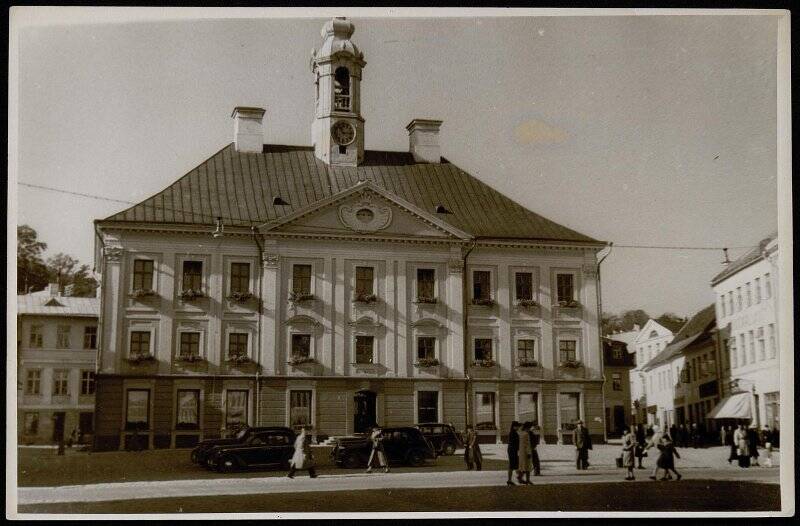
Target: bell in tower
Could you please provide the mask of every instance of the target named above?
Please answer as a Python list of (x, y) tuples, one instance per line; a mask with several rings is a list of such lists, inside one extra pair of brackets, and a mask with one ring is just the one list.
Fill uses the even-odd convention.
[(312, 141), (316, 157), (328, 164), (342, 166), (355, 166), (363, 160), (364, 148), (364, 121), (360, 111), (360, 85), (362, 70), (366, 63), (363, 59), (363, 55), (350, 39), (354, 31), (354, 25), (344, 17), (337, 17), (327, 22), (323, 27), (321, 33), (323, 42), (319, 50), (312, 50), (311, 69), (315, 76), (316, 92), (316, 102), (315, 117), (312, 127)]

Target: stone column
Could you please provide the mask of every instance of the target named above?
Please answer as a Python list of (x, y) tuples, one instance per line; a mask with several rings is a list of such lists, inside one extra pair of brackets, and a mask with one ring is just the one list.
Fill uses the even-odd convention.
[(279, 374), (283, 371), (280, 364), (282, 353), (279, 348), (280, 336), (280, 313), (281, 309), (280, 298), (280, 256), (275, 252), (276, 246), (272, 245), (265, 245), (262, 257), (261, 291), (262, 295), (261, 302), (262, 306), (260, 314), (261, 320), (261, 354), (258, 358), (258, 362), (262, 365), (264, 375), (269, 376)]
[(101, 319), (103, 319), (98, 368), (101, 373), (110, 373), (117, 372), (125, 353), (125, 344), (121, 343), (125, 337), (124, 330), (120, 322), (120, 316), (124, 303), (125, 292), (121, 276), (121, 263), (124, 253), (123, 247), (116, 245), (106, 245), (103, 251), (103, 273), (102, 308)]

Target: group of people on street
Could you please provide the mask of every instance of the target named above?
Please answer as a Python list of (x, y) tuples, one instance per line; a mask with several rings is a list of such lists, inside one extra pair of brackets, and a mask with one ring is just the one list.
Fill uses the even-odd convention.
[(509, 432), (507, 448), (508, 458), (508, 474), (507, 485), (512, 486), (517, 485), (512, 480), (512, 476), (515, 472), (517, 481), (520, 485), (529, 485), (533, 483), (530, 481), (531, 471), (535, 477), (541, 475), (541, 465), (538, 453), (536, 449), (540, 442), (539, 427), (528, 421), (523, 423), (513, 421)]
[[(724, 444), (729, 446), (730, 452), (728, 459), (728, 463), (737, 462), (740, 467), (746, 468), (752, 466), (759, 466), (759, 441), (761, 437), (755, 425), (747, 427), (743, 424), (739, 424), (737, 428), (734, 430), (726, 426), (725, 431)], [(772, 467), (771, 457), (772, 447), (771, 437), (767, 431), (766, 441), (763, 442), (766, 450), (765, 466)]]
[[(652, 480), (670, 480), (673, 472), (679, 481), (682, 477), (675, 468), (675, 458), (681, 458), (669, 431), (661, 432), (658, 427), (651, 428), (646, 434), (641, 424), (627, 429), (622, 439), (621, 467), (627, 468), (625, 480), (631, 481), (635, 479), (634, 468), (645, 469), (642, 463), (642, 458), (647, 455), (648, 450), (654, 448), (659, 452), (652, 474), (649, 478)], [(663, 470), (664, 475), (659, 479), (658, 474), (659, 470)]]

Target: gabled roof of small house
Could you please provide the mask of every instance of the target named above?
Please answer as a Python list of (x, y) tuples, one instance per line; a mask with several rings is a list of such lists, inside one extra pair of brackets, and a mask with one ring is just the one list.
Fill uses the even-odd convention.
[(713, 286), (763, 258), (763, 252), (771, 242), (777, 238), (777, 231), (760, 241), (758, 245), (727, 265), (724, 270), (712, 278), (711, 285)]
[[(356, 167), (330, 166), (316, 158), (312, 147), (265, 145), (262, 153), (241, 153), (229, 144), (159, 193), (102, 221), (194, 225), (213, 225), (216, 217), (222, 217), (226, 226), (258, 226), (311, 207), (316, 203), (346, 190), (366, 180), (432, 214), (454, 227), (477, 237), (600, 244), (597, 240), (561, 225), (529, 210), (444, 159), (441, 164), (416, 162), (409, 152), (365, 151), (363, 163)], [(273, 204), (274, 197), (279, 197), (288, 204)], [(451, 213), (435, 213), (440, 205)]]
[(89, 297), (52, 296), (48, 290), (17, 296), (17, 311), (19, 315), (71, 316), (86, 317), (99, 317), (100, 303), (99, 298)]
[(716, 318), (715, 305), (711, 304), (694, 315), (687, 321), (673, 339), (663, 350), (644, 365), (642, 370), (650, 370), (669, 361), (678, 356), (687, 352), (695, 345), (699, 345), (705, 343), (711, 336), (711, 331), (716, 325)]

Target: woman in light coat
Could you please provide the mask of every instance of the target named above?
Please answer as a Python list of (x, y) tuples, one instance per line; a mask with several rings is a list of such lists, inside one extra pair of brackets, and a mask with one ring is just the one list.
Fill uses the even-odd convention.
[(750, 466), (750, 455), (748, 439), (746, 430), (743, 424), (740, 424), (738, 428), (734, 433), (734, 441), (737, 445), (738, 465), (746, 468)]
[(288, 478), (294, 478), (294, 475), (297, 470), (308, 470), (310, 478), (316, 478), (317, 476), (315, 469), (315, 462), (311, 448), (311, 436), (308, 435), (306, 427), (303, 427), (300, 434), (296, 438), (294, 446), (294, 453), (290, 461), (290, 470), (288, 474)]
[(622, 439), (622, 466), (627, 469), (627, 475), (624, 480), (635, 480), (634, 474), (635, 462), (636, 458), (635, 454), (639, 447), (633, 425), (629, 430), (627, 430)]
[(531, 422), (526, 422), (518, 429), (519, 441), (518, 457), (519, 473), (518, 480), (524, 484), (533, 484), (530, 480), (531, 472), (533, 467), (532, 462), (532, 451), (530, 434)]

